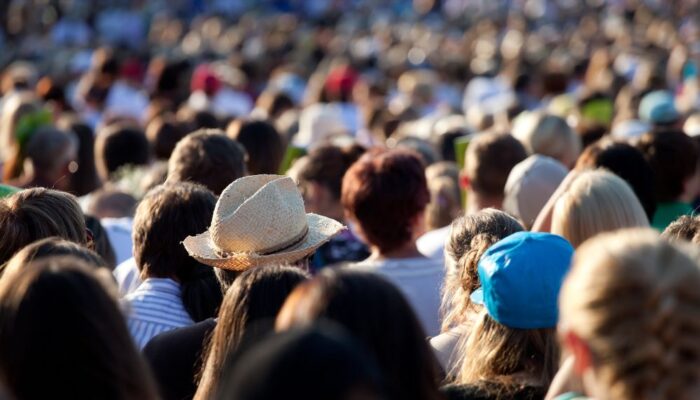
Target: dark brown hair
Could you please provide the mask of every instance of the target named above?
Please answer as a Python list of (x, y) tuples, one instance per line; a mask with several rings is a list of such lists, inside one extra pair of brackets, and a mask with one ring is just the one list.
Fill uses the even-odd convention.
[(507, 179), (513, 167), (527, 157), (526, 150), (520, 142), (509, 134), (495, 133), (483, 133), (474, 138), (467, 149), (465, 159), (465, 172), (472, 190), (483, 195), (502, 197)]
[(663, 230), (662, 237), (671, 240), (677, 240), (690, 242), (694, 244), (700, 244), (700, 219), (696, 216), (683, 215), (674, 221)]
[(341, 201), (347, 215), (350, 219), (358, 222), (367, 240), (384, 252), (394, 250), (413, 238), (412, 225), (414, 218), (423, 212), (429, 200), (429, 194), (423, 164), (418, 155), (411, 151), (403, 150), (395, 150), (387, 151), (375, 150), (361, 157), (347, 172), (343, 180)]
[(122, 167), (128, 165), (133, 165), (135, 166), (148, 164), (150, 157), (148, 141), (143, 131), (134, 127), (119, 125), (113, 125), (98, 133), (95, 145), (95, 158), (97, 170), (103, 181), (108, 181), (113, 174)]
[(260, 174), (278, 174), (286, 147), (285, 141), (272, 124), (266, 121), (260, 120), (254, 120), (246, 121), (237, 120), (228, 125), (227, 132), (228, 136), (242, 144), (245, 148), (248, 154), (248, 158), (247, 162), (248, 170), (251, 175)]
[(363, 147), (355, 144), (350, 146), (342, 147), (331, 145), (322, 145), (311, 150), (308, 155), (305, 163), (298, 173), (298, 178), (299, 184), (303, 185), (308, 182), (315, 182), (327, 188), (336, 200), (340, 199), (343, 178), (346, 172), (350, 167), (365, 151)]
[(223, 371), (227, 355), (235, 351), (245, 334), (250, 334), (249, 329), (254, 328), (257, 335), (272, 330), (275, 317), (281, 308), (285, 300), (295, 287), (307, 279), (308, 275), (298, 268), (282, 266), (257, 267), (245, 272), (238, 277), (227, 292), (220, 310), (216, 327), (213, 333), (206, 352), (197, 393), (195, 399), (210, 399), (216, 393)]
[(177, 144), (186, 134), (185, 129), (172, 118), (160, 116), (154, 119), (147, 125), (146, 132), (146, 136), (149, 142), (152, 154), (156, 160), (168, 160)]
[(0, 370), (4, 383), (17, 398), (124, 399), (155, 399), (157, 394), (149, 372), (134, 345), (117, 302), (106, 290), (106, 281), (95, 269), (72, 257), (48, 257), (24, 266), (21, 273), (6, 274), (0, 282)]
[(183, 182), (188, 181), (202, 184), (218, 195), (232, 182), (247, 174), (245, 162), (246, 151), (238, 142), (225, 136), (223, 131), (216, 129), (203, 129), (190, 134), (184, 138), (176, 145), (168, 162), (168, 182)]
[(86, 244), (87, 238), (85, 221), (81, 210), (74, 196), (63, 192), (41, 188), (33, 188), (18, 192), (0, 202), (0, 234), (3, 238), (0, 242), (0, 264), (6, 263), (14, 254), (25, 246), (37, 240), (49, 237), (56, 236), (82, 245)]
[(376, 358), (388, 385), (389, 399), (422, 400), (439, 399), (438, 386), (440, 379), (439, 367), (431, 349), (425, 339), (426, 335), (408, 302), (395, 286), (375, 274), (335, 269), (326, 269), (310, 281), (299, 286), (288, 298), (278, 317), (276, 324), (278, 330), (311, 325), (319, 320), (326, 319), (338, 323), (359, 339)]
[(90, 267), (97, 268), (107, 267), (105, 260), (97, 253), (85, 247), (58, 237), (51, 237), (36, 241), (26, 246), (12, 257), (5, 268), (0, 269), (1, 274), (12, 273), (33, 261), (49, 257), (64, 256), (70, 256), (80, 260)]

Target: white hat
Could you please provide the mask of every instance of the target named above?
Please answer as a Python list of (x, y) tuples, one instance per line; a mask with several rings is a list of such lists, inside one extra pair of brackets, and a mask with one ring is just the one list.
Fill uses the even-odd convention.
[(187, 237), (183, 243), (186, 249), (191, 256), (201, 262), (214, 267), (239, 271), (263, 264), (293, 262), (310, 255), (319, 247), (345, 228), (342, 224), (332, 219), (314, 214), (306, 214), (301, 194), (291, 178), (277, 175), (255, 175), (238, 179), (228, 186), (222, 193), (216, 205), (210, 228), (202, 234)]

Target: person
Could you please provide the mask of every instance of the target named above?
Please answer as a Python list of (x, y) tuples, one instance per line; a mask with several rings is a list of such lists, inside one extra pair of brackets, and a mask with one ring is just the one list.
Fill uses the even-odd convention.
[(662, 237), (669, 239), (669, 240), (689, 242), (695, 244), (700, 244), (700, 219), (696, 216), (683, 215), (668, 225), (662, 233)]
[(74, 196), (63, 192), (42, 188), (32, 188), (18, 192), (0, 201), (0, 233), (4, 239), (0, 241), (0, 265), (5, 264), (16, 253), (28, 244), (44, 238), (55, 236), (71, 241), (80, 245), (87, 246), (88, 239), (84, 216)]
[(239, 143), (225, 136), (224, 131), (213, 129), (203, 129), (189, 134), (177, 143), (168, 161), (168, 182), (195, 182), (205, 186), (216, 195), (220, 194), (230, 183), (247, 174), (246, 165), (246, 151)]
[[(217, 290), (197, 292), (195, 284), (205, 272), (214, 273), (187, 255), (179, 242), (205, 228), (214, 211), (216, 197), (204, 187), (190, 183), (178, 183), (159, 186), (149, 192), (138, 206), (134, 220), (133, 231), (134, 257), (143, 281), (139, 287), (123, 299), (129, 330), (139, 349), (143, 348), (153, 336), (166, 331), (189, 325), (213, 315), (223, 295)], [(202, 297), (193, 299), (190, 289)]]
[[(460, 179), (460, 185), (465, 192), (466, 201), (465, 210), (468, 214), (474, 213), (482, 209), (489, 208), (503, 209), (506, 182), (513, 167), (527, 158), (527, 152), (521, 143), (511, 135), (497, 132), (489, 132), (476, 135), (470, 142), (465, 154), (464, 165)], [(441, 261), (444, 259), (444, 249), (449, 233), (449, 228), (445, 227), (428, 233), (418, 240), (418, 246), (423, 254)]]
[(143, 166), (149, 164), (150, 160), (150, 154), (148, 141), (144, 133), (141, 129), (127, 125), (113, 124), (115, 125), (109, 125), (97, 132), (95, 144), (95, 160), (98, 173), (103, 182), (107, 182), (111, 181), (115, 178), (114, 174), (123, 167), (128, 166)]
[[(324, 400), (328, 399), (347, 400), (357, 399), (376, 400), (391, 399), (385, 395), (384, 382), (375, 362), (364, 348), (356, 340), (341, 329), (335, 326), (322, 325), (317, 327), (288, 331), (266, 338), (244, 353), (228, 362), (223, 372), (222, 387), (213, 399), (223, 400), (230, 399), (244, 400), (265, 399), (296, 398), (310, 400)], [(317, 377), (312, 385), (308, 383), (309, 376)]]
[(186, 134), (184, 127), (179, 124), (170, 116), (158, 116), (149, 122), (146, 128), (145, 133), (150, 146), (152, 157), (156, 160), (163, 160), (167, 161), (170, 157), (176, 145)]
[(101, 187), (101, 182), (96, 169), (94, 147), (95, 137), (91, 128), (86, 124), (74, 117), (66, 117), (61, 119), (56, 123), (59, 130), (73, 132), (78, 141), (76, 163), (77, 170), (71, 171), (70, 180), (70, 192), (78, 197), (86, 196)]
[(650, 230), (628, 230), (600, 235), (586, 243), (577, 250), (570, 275), (565, 280), (560, 297), (560, 333), (562, 344), (573, 358), (573, 375), (583, 382), (583, 394), (599, 399), (610, 398), (625, 400), (656, 397), (661, 398), (697, 398), (700, 394), (700, 352), (694, 344), (700, 324), (700, 295), (697, 290), (700, 280), (695, 253), (680, 245), (667, 242)]
[(430, 195), (430, 200), (426, 208), (426, 229), (430, 231), (442, 228), (447, 226), (462, 213), (462, 205), (461, 192), (459, 186), (459, 168), (455, 163), (442, 161), (432, 164), (426, 168), (426, 178)]
[(0, 275), (16, 273), (30, 263), (34, 261), (50, 257), (63, 256), (70, 256), (80, 260), (89, 266), (96, 269), (103, 268), (108, 268), (106, 261), (97, 253), (85, 247), (70, 241), (56, 237), (50, 237), (33, 242), (26, 246), (11, 258), (8, 263), (0, 267)]
[(380, 274), (399, 287), (407, 298), (429, 336), (435, 336), (439, 331), (439, 310), (440, 302), (439, 289), (444, 276), (443, 264), (438, 260), (427, 258), (418, 251), (415, 241), (423, 233), (424, 213), (429, 197), (423, 165), (418, 155), (405, 149), (380, 152), (370, 152), (362, 157), (348, 170), (343, 179), (341, 200), (348, 220), (354, 226), (361, 239), (369, 244), (371, 254), (369, 258), (350, 266), (351, 268)]
[(674, 220), (680, 216), (691, 214), (693, 209), (690, 203), (698, 193), (697, 183), (699, 151), (695, 142), (681, 131), (672, 130), (668, 131), (658, 131), (643, 135), (639, 142), (638, 146), (651, 166), (653, 173), (653, 182), (657, 205), (651, 224), (655, 229), (662, 231)]
[(41, 104), (34, 95), (23, 91), (6, 98), (2, 105), (2, 118), (0, 118), (0, 142), (2, 146), (1, 154), (3, 162), (3, 181), (7, 182), (18, 179), (21, 175), (23, 170), (27, 141), (39, 127), (51, 124), (51, 115), (47, 110), (43, 109)]
[[(0, 281), (0, 371), (7, 389), (17, 398), (56, 398), (89, 399), (97, 398), (150, 400), (156, 398), (156, 391), (149, 371), (132, 342), (116, 301), (111, 295), (115, 290), (107, 276), (77, 258), (49, 256), (21, 266), (21, 273), (5, 274)], [(37, 385), (37, 375), (42, 377), (42, 383)]]
[(39, 187), (46, 187), (69, 192), (71, 188), (71, 174), (77, 170), (78, 140), (73, 132), (59, 130), (50, 126), (39, 127), (34, 134), (27, 140), (25, 150), (25, 167), (21, 177), (12, 184), (22, 188)]
[(521, 224), (503, 211), (492, 209), (485, 209), (476, 213), (461, 216), (452, 223), (449, 239), (445, 246), (446, 260), (445, 266), (446, 270), (445, 280), (442, 291), (441, 313), (442, 317), (441, 334), (429, 340), (442, 367), (448, 373), (454, 372), (457, 354), (456, 349), (460, 339), (472, 330), (481, 307), (470, 300), (470, 295), (480, 287), (477, 265), (484, 252), (493, 244), (510, 235), (524, 230)]
[(295, 287), (308, 279), (308, 275), (298, 268), (282, 266), (265, 266), (251, 269), (241, 274), (227, 292), (221, 307), (216, 325), (206, 351), (202, 355), (204, 360), (200, 374), (201, 378), (194, 399), (211, 399), (222, 384), (224, 366), (227, 355), (235, 351), (243, 339), (245, 335), (262, 335), (273, 330), (274, 326), (274, 319), (282, 307), (285, 300)]
[[(212, 217), (212, 226), (218, 229), (185, 239), (184, 245), (189, 255), (212, 267), (223, 292), (226, 293), (244, 271), (272, 264), (287, 264), (304, 270), (308, 269), (308, 259), (316, 249), (329, 240), (342, 229), (342, 225), (334, 220), (312, 214), (305, 214), (302, 197), (291, 178), (280, 176), (260, 175), (241, 178), (233, 182), (220, 196), (216, 208), (222, 212)], [(207, 319), (192, 325), (166, 332), (153, 338), (143, 350), (160, 382), (164, 397), (178, 399), (192, 396), (196, 389), (194, 377), (199, 371), (201, 355), (205, 353), (205, 345), (217, 324), (214, 319)], [(224, 246), (226, 253), (208, 249), (203, 246), (211, 246), (210, 237), (216, 234), (216, 242)], [(289, 228), (298, 228), (300, 224), (306, 233), (301, 238)], [(243, 232), (250, 232), (250, 225), (259, 226), (260, 230), (246, 237)], [(270, 249), (264, 254), (256, 254), (256, 249)], [(260, 234), (262, 232), (278, 232), (277, 236)], [(240, 204), (241, 196), (249, 197), (244, 204)], [(172, 376), (176, 376), (178, 384), (173, 384)]]
[(503, 210), (517, 218), (525, 228), (530, 229), (541, 211), (548, 200), (567, 175), (568, 171), (566, 167), (555, 159), (536, 154), (531, 156), (514, 166), (509, 175), (504, 188)]
[(603, 168), (617, 175), (628, 183), (642, 205), (649, 220), (652, 220), (656, 210), (656, 203), (654, 187), (654, 174), (651, 167), (640, 150), (627, 143), (608, 139), (602, 139), (587, 147), (577, 161), (575, 169), (580, 171), (587, 169)]
[(564, 238), (549, 233), (527, 232), (516, 232), (493, 245), (483, 254), (478, 263), (478, 272), (481, 288), (471, 294), (471, 300), (484, 306), (471, 333), (463, 338), (459, 346), (459, 364), (451, 385), (447, 386), (444, 391), (448, 399), (543, 399), (558, 366), (559, 354), (555, 331), (558, 317), (557, 302), (561, 284), (567, 272), (574, 249)]
[(104, 260), (105, 266), (113, 271), (117, 264), (116, 254), (110, 239), (108, 232), (98, 218), (84, 213), (86, 227), (90, 233), (93, 250)]
[(329, 320), (339, 324), (350, 332), (367, 348), (377, 361), (381, 372), (386, 380), (388, 397), (394, 399), (420, 399), (424, 400), (439, 399), (438, 385), (440, 378), (439, 367), (425, 339), (425, 332), (404, 295), (390, 282), (375, 274), (344, 269), (325, 269), (312, 280), (301, 285), (294, 290), (285, 303), (277, 318), (276, 327), (278, 331), (309, 326), (320, 320)]
[(581, 139), (563, 118), (557, 116), (539, 112), (527, 112), (514, 120), (513, 136), (521, 142), (529, 154), (538, 154), (550, 157), (558, 161), (569, 169), (573, 167), (581, 151), (582, 146)]
[[(322, 215), (343, 223), (345, 219), (343, 207), (340, 200), (343, 176), (349, 168), (365, 151), (361, 146), (357, 145), (346, 147), (341, 147), (333, 145), (322, 145), (310, 151), (308, 155), (297, 160), (293, 166), (292, 170), (288, 175), (293, 176), (300, 188), (304, 201), (306, 211)], [(311, 270), (316, 271), (326, 266), (342, 262), (365, 260), (370, 255), (366, 245), (359, 240), (351, 230), (346, 230), (341, 233), (319, 248), (310, 261)]]
[(646, 214), (634, 192), (626, 182), (612, 173), (602, 170), (593, 170), (580, 173), (573, 181), (566, 192), (556, 200), (552, 216), (551, 232), (564, 237), (576, 248), (586, 240), (600, 233), (619, 229), (637, 227), (648, 227), (649, 223)]
[(279, 174), (286, 147), (286, 142), (283, 137), (270, 122), (263, 120), (234, 120), (227, 128), (227, 134), (231, 139), (235, 140), (244, 147), (248, 156), (246, 165), (250, 174)]

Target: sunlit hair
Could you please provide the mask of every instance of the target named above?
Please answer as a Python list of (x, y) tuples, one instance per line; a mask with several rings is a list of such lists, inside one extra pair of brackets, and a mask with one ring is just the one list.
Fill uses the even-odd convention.
[(430, 165), (426, 170), (426, 177), (430, 196), (430, 200), (426, 208), (426, 226), (428, 230), (438, 229), (448, 225), (461, 213), (461, 194), (459, 186), (459, 168), (455, 163), (445, 162), (441, 162)]
[(575, 248), (586, 240), (600, 233), (625, 228), (650, 226), (647, 217), (638, 199), (628, 184), (617, 176), (604, 170), (584, 171), (574, 181), (568, 190), (556, 203), (552, 217), (552, 233), (560, 235), (567, 239)]
[(70, 256), (80, 260), (90, 267), (97, 268), (106, 267), (106, 262), (95, 252), (83, 246), (67, 240), (56, 237), (51, 237), (45, 239), (39, 240), (28, 245), (14, 255), (6, 265), (6, 267), (0, 270), (2, 276), (20, 271), (23, 267), (31, 262), (49, 257), (64, 256)]
[(514, 390), (526, 385), (548, 388), (555, 374), (560, 360), (560, 354), (555, 328), (535, 329), (527, 330), (510, 328), (497, 322), (487, 314), (486, 310), (482, 310), (476, 325), (470, 334), (462, 336), (458, 345), (460, 363), (456, 365), (457, 370), (449, 374), (455, 376), (454, 383), (465, 385), (498, 384), (501, 392), (508, 391), (508, 387)]
[(532, 114), (523, 116), (524, 120), (516, 121), (513, 134), (517, 139), (521, 141), (530, 154), (539, 154), (551, 157), (559, 161), (566, 166), (570, 168), (574, 165), (582, 147), (580, 138), (568, 124), (565, 120), (557, 116), (537, 112)]
[(264, 334), (266, 330), (272, 330), (275, 317), (281, 308), (285, 300), (295, 287), (307, 279), (307, 275), (298, 268), (286, 266), (270, 266), (254, 268), (245, 272), (238, 277), (227, 292), (219, 312), (217, 324), (207, 349), (204, 353), (205, 360), (201, 372), (201, 377), (195, 399), (212, 399), (217, 390), (224, 371), (226, 358), (229, 354), (236, 350), (245, 334), (250, 334), (250, 329), (259, 329), (255, 333)]
[(624, 400), (641, 399), (700, 399), (700, 309), (700, 271), (690, 250), (667, 242), (650, 230), (627, 230), (602, 235), (586, 243), (576, 251), (571, 272), (566, 279), (560, 294), (560, 323), (563, 328), (574, 333), (585, 342), (591, 353), (595, 378), (608, 394), (607, 398)]
[(695, 244), (700, 244), (700, 217), (696, 216), (683, 215), (674, 221), (663, 231), (662, 236), (671, 241), (686, 241)]
[(18, 178), (21, 174), (24, 158), (17, 139), (17, 129), (21, 119), (26, 116), (32, 113), (38, 112), (41, 108), (40, 104), (33, 94), (26, 93), (14, 95), (9, 97), (2, 108), (2, 115), (0, 118), (0, 148), (6, 163), (4, 167), (3, 178), (6, 181)]
[(476, 213), (462, 216), (455, 220), (451, 226), (450, 236), (445, 245), (445, 252), (447, 268), (442, 296), (442, 331), (444, 332), (466, 322), (468, 313), (477, 311), (470, 299), (470, 295), (480, 286), (477, 268), (477, 264), (484, 253), (489, 247), (510, 234), (524, 230), (518, 221), (504, 212), (494, 209), (485, 209)]

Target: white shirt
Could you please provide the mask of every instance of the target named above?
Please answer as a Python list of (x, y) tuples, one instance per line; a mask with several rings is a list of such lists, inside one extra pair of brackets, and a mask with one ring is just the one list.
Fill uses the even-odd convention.
[(107, 235), (115, 253), (117, 266), (132, 258), (133, 248), (132, 236), (133, 222), (132, 218), (124, 217), (126, 218), (104, 218), (100, 221), (107, 234)]
[(444, 261), (444, 253), (445, 245), (450, 235), (450, 225), (431, 231), (424, 234), (416, 240), (416, 245), (420, 253), (427, 257), (437, 260)]
[(435, 355), (444, 371), (449, 374), (450, 372), (455, 370), (458, 365), (455, 365), (460, 361), (458, 358), (458, 345), (462, 336), (467, 334), (468, 330), (466, 326), (459, 326), (430, 339), (429, 343), (432, 348)]
[(134, 258), (132, 257), (117, 265), (113, 272), (118, 288), (120, 296), (123, 297), (135, 291), (142, 282), (140, 278), (140, 272)]
[(369, 260), (351, 265), (350, 268), (376, 273), (383, 276), (399, 288), (408, 300), (426, 332), (430, 336), (438, 335), (440, 328), (440, 319), (439, 315), (440, 303), (440, 292), (444, 277), (444, 270), (442, 261), (426, 258), (410, 258), (404, 259)]

